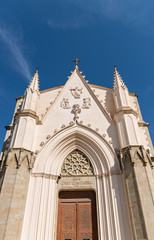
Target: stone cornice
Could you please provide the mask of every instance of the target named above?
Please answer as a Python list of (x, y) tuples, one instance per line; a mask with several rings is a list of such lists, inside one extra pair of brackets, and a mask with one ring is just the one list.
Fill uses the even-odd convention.
[(9, 149), (9, 152), (18, 151), (25, 151), (31, 153), (33, 152), (27, 149), (22, 147), (18, 148), (15, 148), (13, 147)]
[(134, 96), (138, 98), (138, 95), (134, 93), (130, 93), (129, 91), (129, 95), (132, 96)]
[(16, 121), (19, 117), (23, 116), (27, 116), (31, 117), (35, 119), (37, 124), (40, 124), (39, 117), (35, 114), (37, 113), (29, 109), (25, 109), (27, 110), (22, 110), (22, 111), (14, 115), (16, 116), (14, 117)]
[(12, 125), (8, 126), (5, 126), (5, 129), (8, 130), (13, 130), (14, 128), (14, 126), (10, 126)]
[(142, 122), (138, 122), (138, 126), (141, 127), (148, 127), (149, 125), (150, 124), (143, 121)]
[(16, 101), (20, 99), (23, 99), (24, 96), (19, 96), (21, 97), (17, 97), (16, 100)]
[(129, 107), (125, 106), (127, 107), (121, 107), (118, 109), (117, 110), (115, 114), (114, 115), (114, 121), (118, 116), (122, 115), (127, 114), (132, 114), (136, 116), (137, 118), (138, 114), (138, 113), (132, 109), (132, 108), (128, 106)]

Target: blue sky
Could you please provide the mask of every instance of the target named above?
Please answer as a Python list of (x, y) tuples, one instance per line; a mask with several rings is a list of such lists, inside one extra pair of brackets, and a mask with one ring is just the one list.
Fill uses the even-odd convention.
[(113, 65), (117, 63), (117, 68), (130, 91), (139, 95), (139, 102), (143, 116), (144, 121), (151, 123), (149, 129), (154, 143), (154, 66), (154, 1), (132, 0), (48, 0), (18, 0), (10, 1), (6, 0), (1, 3), (0, 14), (0, 101), (0, 110), (1, 114), (0, 127), (0, 148), (2, 145), (5, 134), (5, 130), (4, 126), (10, 124), (15, 105), (15, 98), (23, 95), (37, 67), (39, 68), (40, 86), (41, 90), (66, 83), (67, 77), (74, 68), (73, 59), (78, 58), (81, 60), (79, 66), (89, 83), (109, 87), (113, 87)]

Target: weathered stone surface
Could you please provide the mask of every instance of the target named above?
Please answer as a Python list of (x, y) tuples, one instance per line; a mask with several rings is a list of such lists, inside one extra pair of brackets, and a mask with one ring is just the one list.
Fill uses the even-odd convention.
[(130, 212), (132, 221), (132, 225), (134, 230), (135, 239), (138, 240), (142, 239), (153, 240), (154, 234), (154, 211), (153, 202), (154, 204), (153, 191), (154, 189), (152, 171), (153, 171), (152, 164), (149, 158), (148, 154), (142, 146), (131, 146), (124, 148), (121, 152), (121, 164), (124, 174), (126, 182), (126, 186), (128, 195), (128, 199), (130, 207)]
[(13, 149), (6, 157), (6, 161), (3, 161), (3, 164), (1, 172), (1, 178), (5, 178), (1, 184), (0, 205), (0, 240), (16, 240), (20, 239), (22, 225), (24, 213), (28, 187), (30, 171), (29, 170), (29, 164), (26, 158), (30, 155), (30, 151), (22, 150), (22, 155), (20, 159), (18, 157), (18, 163), (16, 157), (19, 156), (20, 149), (17, 150)]

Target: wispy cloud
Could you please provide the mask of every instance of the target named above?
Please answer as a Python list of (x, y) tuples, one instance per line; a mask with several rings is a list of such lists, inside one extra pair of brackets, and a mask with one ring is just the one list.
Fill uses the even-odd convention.
[[(154, 22), (153, 10), (154, 6), (154, 1), (152, 0), (147, 1), (143, 0), (92, 0), (62, 0), (60, 1), (65, 1), (65, 3), (71, 4), (83, 10), (85, 14), (86, 15), (91, 14), (92, 17), (92, 12), (96, 16), (106, 18), (106, 19), (117, 20), (121, 21), (124, 24), (129, 24), (133, 26), (147, 26), (149, 27), (152, 22)], [(79, 15), (78, 18), (80, 17)]]
[(8, 49), (9, 50), (9, 54), (11, 54), (14, 59), (16, 63), (14, 65), (17, 71), (19, 71), (25, 78), (28, 82), (30, 80), (32, 75), (31, 76), (30, 68), (25, 56), (24, 57), (23, 47), (22, 43), (19, 40), (15, 34), (10, 31), (4, 26), (0, 26), (0, 40), (2, 40), (5, 45)]

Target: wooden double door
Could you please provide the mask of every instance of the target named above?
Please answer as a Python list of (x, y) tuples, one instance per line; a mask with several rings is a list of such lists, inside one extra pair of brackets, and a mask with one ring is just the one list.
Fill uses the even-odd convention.
[(59, 197), (58, 212), (57, 233), (57, 240), (98, 240), (97, 231), (97, 225), (96, 206), (95, 193), (93, 192), (83, 191), (77, 192), (73, 191), (75, 192), (60, 192)]

